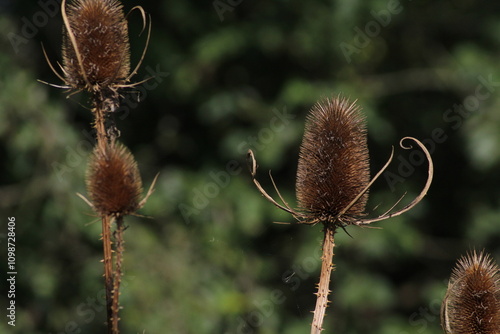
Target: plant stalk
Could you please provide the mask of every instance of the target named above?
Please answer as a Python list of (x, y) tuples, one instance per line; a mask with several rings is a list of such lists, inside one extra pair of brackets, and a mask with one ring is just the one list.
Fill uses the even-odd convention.
[(103, 246), (104, 260), (103, 258), (104, 266), (105, 289), (106, 291), (106, 308), (107, 322), (108, 333), (113, 333), (112, 328), (112, 324), (111, 320), (112, 316), (112, 294), (113, 288), (112, 263), (112, 245), (110, 227), (112, 220), (111, 216), (106, 215), (102, 217), (102, 234)]
[(104, 153), (109, 140), (108, 140), (105, 122), (105, 112), (103, 104), (97, 96), (94, 96), (94, 100), (95, 108), (93, 109), (94, 119), (94, 126), (96, 130), (97, 144), (102, 153)]
[(122, 264), (124, 248), (124, 244), (123, 233), (125, 228), (122, 216), (119, 216), (116, 220), (117, 227), (115, 233), (115, 251), (116, 249), (115, 258), (115, 270), (113, 276), (113, 284), (112, 307), (111, 305), (112, 313), (112, 334), (118, 334), (119, 332), (118, 323), (120, 319), (119, 316), (119, 308), (120, 310), (119, 302), (120, 288), (122, 273)]
[(311, 329), (311, 334), (320, 334), (323, 329), (322, 326), (328, 304), (328, 296), (330, 292), (329, 287), (331, 273), (334, 268), (333, 261), (335, 241), (334, 240), (335, 228), (332, 228), (325, 225), (325, 234), (323, 244), (322, 264), (319, 284), (318, 285), (317, 298)]
[[(116, 282), (117, 278), (113, 273), (113, 253), (111, 237), (111, 224), (114, 218), (110, 215), (102, 215), (102, 233), (104, 260), (104, 271), (106, 295), (106, 321), (108, 334), (119, 334), (118, 325), (118, 313), (119, 283)], [(94, 126), (96, 130), (97, 144), (100, 151), (104, 154), (109, 143), (110, 139), (107, 134), (105, 120), (105, 107), (101, 97), (97, 94), (93, 96), (95, 106), (93, 110), (94, 118)], [(115, 260), (118, 262), (118, 258)], [(121, 264), (121, 255), (120, 262)]]

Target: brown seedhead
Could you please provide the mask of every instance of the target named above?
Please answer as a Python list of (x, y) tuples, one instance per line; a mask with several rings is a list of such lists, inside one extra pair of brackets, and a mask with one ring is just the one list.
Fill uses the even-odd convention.
[(453, 271), (450, 279), (447, 292), (442, 304), (441, 313), (441, 323), (446, 334), (496, 334), (500, 333), (500, 279), (499, 268), (490, 255), (483, 252), (478, 254), (474, 251), (460, 259)]
[(117, 217), (132, 214), (140, 208), (140, 198), (142, 194), (142, 183), (137, 164), (133, 156), (130, 152), (123, 144), (113, 143), (106, 146), (104, 151), (96, 147), (91, 157), (86, 176), (87, 184), (87, 189), (93, 206), (96, 212), (102, 216), (107, 215), (111, 215)]
[[(344, 98), (328, 99), (315, 105), (308, 116), (299, 158), (296, 185), (297, 200), (299, 209), (308, 215), (322, 217), (326, 220), (334, 220), (339, 214), (370, 182), (369, 160), (365, 120), (355, 103), (350, 103), (345, 99)], [(353, 217), (359, 217), (363, 215), (369, 192), (365, 192), (344, 214)]]
[(115, 0), (77, 0), (67, 6), (65, 24), (63, 36), (63, 69), (66, 83), (75, 89), (94, 91), (109, 87), (125, 84), (130, 72), (130, 51), (127, 22), (124, 15), (121, 3)]
[[(94, 108), (101, 109), (102, 112), (113, 112), (119, 107), (119, 88), (133, 87), (143, 82), (129, 83), (130, 79), (135, 75), (144, 58), (151, 32), (151, 21), (150, 21), (146, 46), (139, 62), (131, 72), (130, 63), (130, 47), (129, 43), (127, 15), (124, 15), (122, 4), (116, 0), (75, 0), (70, 4), (66, 6), (66, 0), (61, 1), (61, 12), (64, 23), (63, 32), (62, 63), (62, 75), (55, 69), (44, 50), (45, 56), (52, 71), (63, 81), (65, 85), (50, 85), (71, 90), (75, 93), (83, 90), (90, 92), (93, 96)], [(135, 6), (131, 11), (137, 9), (142, 15), (144, 30), (146, 25), (146, 15), (141, 6)]]

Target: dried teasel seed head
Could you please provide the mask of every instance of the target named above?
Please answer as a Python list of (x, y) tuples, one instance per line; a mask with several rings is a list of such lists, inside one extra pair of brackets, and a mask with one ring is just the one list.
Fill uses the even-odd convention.
[(442, 304), (441, 313), (441, 323), (446, 334), (496, 334), (500, 333), (500, 281), (499, 268), (490, 256), (482, 251), (479, 255), (475, 251), (461, 258), (458, 262), (452, 273), (449, 283), (447, 292)]
[(90, 159), (86, 179), (88, 192), (95, 211), (102, 215), (124, 216), (133, 213), (140, 208), (141, 204), (140, 199), (142, 192), (142, 183), (137, 164), (133, 156), (130, 152), (124, 145), (116, 143), (108, 144), (104, 151), (96, 147)]
[(120, 85), (125, 83), (130, 71), (130, 52), (127, 22), (124, 15), (121, 3), (115, 0), (75, 0), (73, 3), (62, 9), (65, 20), (65, 26), (63, 34), (63, 66), (66, 82), (71, 87), (95, 92), (101, 89)]
[[(368, 184), (370, 180), (369, 169), (369, 160), (365, 120), (357, 106), (341, 96), (320, 101), (311, 110), (307, 120), (299, 157), (296, 185), (297, 200), (300, 209), (304, 211), (313, 218), (318, 218), (324, 221), (334, 220)], [(344, 213), (343, 218), (358, 217), (363, 215), (368, 196), (366, 192), (361, 198)]]

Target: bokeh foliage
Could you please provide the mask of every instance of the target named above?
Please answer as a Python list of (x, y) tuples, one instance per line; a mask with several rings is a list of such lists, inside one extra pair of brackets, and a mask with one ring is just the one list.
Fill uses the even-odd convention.
[[(348, 229), (353, 238), (338, 232), (330, 309), (325, 322), (326, 333), (441, 333), (438, 311), (454, 261), (471, 248), (484, 249), (500, 260), (500, 66), (500, 5), (495, 2), (477, 2), (469, 0), (427, 1), (199, 1), (126, 1), (126, 10), (140, 4), (152, 17), (153, 29), (149, 49), (136, 81), (157, 74), (137, 105), (132, 92), (127, 92), (128, 101), (116, 117), (122, 141), (131, 149), (139, 164), (145, 186), (160, 172), (156, 191), (138, 217), (127, 217), (124, 287), (122, 293), (122, 333), (308, 333), (315, 301), (314, 290), (319, 276), (321, 227), (273, 224), (294, 221), (264, 200), (252, 185), (246, 168), (245, 151), (252, 147), (261, 165), (259, 172), (263, 185), (272, 189), (266, 173), (270, 168), (281, 192), (290, 204), (294, 204), (297, 157), (307, 111), (318, 98), (342, 93), (358, 101), (367, 115), (372, 174), (386, 161), (392, 145), (396, 147), (395, 161), (389, 172), (403, 178), (389, 183), (386, 174), (371, 191), (368, 208), (380, 212), (407, 191), (410, 199), (424, 183), (426, 166), (419, 164), (414, 155), (397, 147), (400, 138), (409, 135), (428, 141), (435, 163), (435, 180), (427, 197), (412, 212), (379, 224), (383, 229)], [(78, 94), (66, 99), (64, 91), (38, 83), (37, 79), (60, 84), (43, 59), (41, 41), (54, 63), (60, 56), (62, 22), (58, 14), (41, 21), (44, 1), (0, 1), (0, 141), (0, 202), (3, 228), (9, 216), (17, 217), (17, 319), (15, 329), (0, 321), (1, 333), (104, 333), (104, 321), (100, 226), (87, 205), (75, 193), (85, 194), (84, 177), (88, 155), (93, 143), (86, 95)], [(144, 43), (139, 16), (133, 13), (130, 17), (132, 62), (139, 60)], [(36, 17), (40, 25), (25, 39), (26, 24)], [(6, 229), (0, 231), (3, 260)], [(13, 42), (13, 34), (25, 38)], [(346, 57), (346, 44), (352, 52)], [(0, 297), (4, 306), (6, 291)], [(5, 283), (3, 266), (0, 276)]]

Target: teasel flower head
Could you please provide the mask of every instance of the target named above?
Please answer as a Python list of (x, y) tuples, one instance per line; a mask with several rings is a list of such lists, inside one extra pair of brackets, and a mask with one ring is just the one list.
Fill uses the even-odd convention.
[(264, 189), (256, 178), (257, 164), (253, 151), (248, 150), (249, 166), (254, 184), (265, 198), (279, 208), (293, 215), (299, 223), (308, 224), (324, 223), (332, 228), (339, 226), (343, 228), (348, 225), (354, 225), (363, 226), (399, 215), (409, 210), (419, 203), (426, 194), (432, 181), (433, 175), (433, 168), (432, 159), (426, 147), (419, 141), (412, 137), (404, 137), (399, 145), (406, 150), (413, 147), (403, 145), (403, 141), (410, 140), (416, 143), (423, 151), (428, 161), (428, 179), (421, 193), (412, 201), (399, 210), (395, 211), (395, 205), (388, 211), (374, 218), (365, 218), (365, 208), (368, 198), (368, 190), (375, 181), (386, 169), (392, 160), (393, 152), (385, 165), (370, 182), (369, 160), (365, 119), (355, 102), (350, 102), (342, 96), (338, 96), (322, 100), (313, 106), (308, 116), (302, 143), (300, 150), (296, 182), (296, 189), (298, 208), (293, 210), (281, 196), (273, 181), (275, 188), (283, 204), (278, 203)]
[[(364, 189), (370, 181), (369, 160), (365, 120), (355, 103), (350, 103), (344, 98), (325, 99), (313, 107), (308, 117), (299, 157), (296, 184), (296, 192), (299, 209), (311, 216), (321, 218), (325, 220), (334, 220)], [(345, 217), (359, 217), (363, 215), (369, 192), (364, 192), (362, 196), (344, 213)]]
[(130, 151), (123, 145), (115, 142), (107, 145), (104, 151), (96, 146), (91, 156), (87, 171), (86, 179), (87, 183), (87, 191), (90, 197), (90, 201), (95, 211), (101, 216), (108, 215), (117, 217), (132, 214), (142, 206), (140, 198), (142, 194), (142, 183), (136, 161)]
[(496, 334), (500, 333), (500, 271), (498, 266), (494, 261), (489, 254), (482, 252), (478, 254), (475, 251), (460, 259), (453, 271), (449, 282), (448, 289), (442, 304), (441, 313), (441, 323), (446, 334)]
[(130, 51), (127, 22), (123, 12), (123, 7), (118, 0), (75, 0), (65, 8), (62, 8), (65, 21), (65, 26), (63, 34), (63, 68), (67, 84), (76, 89), (92, 91), (125, 84), (130, 72)]
[[(61, 13), (64, 20), (61, 75), (53, 66), (44, 50), (47, 62), (54, 73), (63, 81), (65, 85), (49, 85), (78, 92), (84, 90), (93, 94), (96, 106), (108, 112), (115, 111), (119, 104), (119, 96), (118, 89), (126, 87), (133, 87), (140, 83), (129, 83), (130, 79), (136, 74), (144, 58), (151, 32), (151, 22), (150, 20), (146, 45), (137, 66), (131, 71), (130, 60), (130, 50), (127, 20), (128, 15), (124, 15), (122, 4), (116, 0), (74, 0), (67, 6), (65, 0), (61, 1)], [(131, 10), (138, 10), (142, 16), (144, 30), (146, 26), (146, 15), (142, 7), (136, 6)]]

